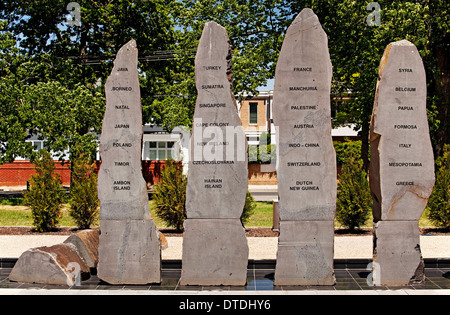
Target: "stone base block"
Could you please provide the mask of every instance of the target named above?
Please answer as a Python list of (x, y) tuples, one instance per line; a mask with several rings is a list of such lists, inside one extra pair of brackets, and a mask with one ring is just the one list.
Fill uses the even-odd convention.
[(70, 236), (64, 243), (72, 244), (76, 247), (78, 252), (80, 256), (89, 268), (96, 268), (98, 263), (99, 231), (101, 230), (97, 229), (92, 229), (90, 230), (83, 230), (76, 233)]
[(210, 286), (229, 285), (242, 286), (246, 284), (249, 249), (244, 229), (239, 219), (187, 219), (184, 224), (184, 228), (182, 273), (180, 283), (182, 285), (199, 285)]
[(280, 233), (275, 274), (275, 285), (334, 285), (336, 281), (335, 279), (333, 266), (334, 260), (334, 221), (282, 221), (280, 224)]
[(98, 277), (104, 281), (111, 284), (136, 284), (161, 283), (161, 250), (159, 234), (155, 224), (152, 220), (125, 220), (121, 221), (105, 220), (101, 220), (101, 227), (98, 270)]
[(424, 264), (420, 248), (420, 235), (418, 225), (418, 221), (380, 221), (374, 225), (374, 278), (373, 280), (375, 285), (401, 286), (416, 283), (422, 283), (425, 281), (424, 268)]
[(86, 280), (90, 278), (89, 268), (79, 256), (74, 245), (70, 244), (61, 244), (50, 247), (41, 247), (28, 250), (22, 254), (10, 274), (9, 279), (16, 282), (63, 285), (72, 286), (76, 284), (80, 284), (82, 280)]

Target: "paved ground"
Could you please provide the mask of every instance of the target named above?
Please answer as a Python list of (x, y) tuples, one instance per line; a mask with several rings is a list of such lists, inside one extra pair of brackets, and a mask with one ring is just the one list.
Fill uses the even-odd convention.
[[(64, 242), (68, 236), (43, 236), (27, 235), (25, 236), (0, 236), (0, 258), (18, 258), (25, 251), (30, 248), (45, 246), (50, 246)], [(372, 259), (372, 236), (337, 236), (335, 239), (335, 259)], [(276, 259), (277, 246), (278, 238), (270, 237), (248, 237), (249, 251), (249, 259), (259, 260), (264, 259)], [(450, 258), (450, 236), (421, 236), (421, 245), (422, 253), (424, 258)], [(182, 256), (182, 237), (167, 237), (169, 248), (163, 251), (163, 259), (170, 260), (181, 260)]]
[[(372, 257), (372, 236), (336, 236), (335, 241), (335, 259), (347, 260), (360, 259), (359, 265), (340, 262), (335, 271), (337, 285), (328, 287), (296, 287), (274, 286), (273, 282), (275, 261), (277, 248), (277, 238), (271, 237), (248, 237), (250, 252), (249, 259), (259, 261), (248, 269), (246, 287), (184, 287), (179, 285), (179, 280), (181, 273), (182, 237), (168, 237), (169, 248), (163, 251), (162, 285), (134, 286), (113, 286), (105, 284), (95, 274), (88, 280), (82, 282), (81, 287), (65, 288), (67, 287), (17, 283), (10, 282), (8, 276), (11, 271), (10, 267), (0, 266), (0, 295), (31, 294), (41, 295), (56, 294), (81, 295), (90, 294), (126, 294), (170, 294), (221, 295), (234, 294), (256, 295), (260, 294), (269, 295), (276, 294), (280, 295), (303, 294), (313, 295), (320, 294), (349, 294), (382, 295), (386, 294), (399, 295), (430, 294), (441, 294), (450, 295), (450, 266), (447, 259), (443, 264), (429, 265), (425, 271), (427, 279), (425, 284), (399, 288), (381, 287), (374, 288), (368, 281), (371, 272), (366, 269), (367, 263)], [(29, 236), (0, 236), (0, 258), (18, 258), (27, 248), (56, 245), (63, 242), (68, 236)], [(421, 246), (424, 258), (445, 258), (450, 259), (450, 236), (421, 236)]]

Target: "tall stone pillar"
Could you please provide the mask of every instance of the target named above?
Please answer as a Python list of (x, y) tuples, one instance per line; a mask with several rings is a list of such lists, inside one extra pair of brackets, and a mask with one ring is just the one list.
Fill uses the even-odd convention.
[(136, 42), (132, 40), (121, 48), (116, 57), (113, 70), (106, 83), (106, 109), (100, 142), (100, 151), (102, 162), (98, 179), (98, 193), (101, 206), (100, 213), (100, 222), (101, 230), (99, 250), (98, 277), (109, 284), (138, 284), (157, 283), (161, 282), (160, 275), (161, 251), (159, 233), (154, 222), (150, 216), (147, 189), (141, 170), (143, 129), (142, 128), (142, 111), (138, 73), (137, 69), (138, 59), (138, 53)]
[(247, 275), (248, 247), (244, 229), (240, 220), (245, 202), (248, 185), (247, 145), (244, 132), (238, 115), (232, 89), (231, 50), (226, 30), (214, 21), (205, 25), (199, 45), (195, 63), (198, 95), (194, 118), (193, 134), (191, 144), (186, 203), (187, 219), (184, 224), (183, 261), (181, 285), (245, 285)]
[(276, 70), (273, 106), (274, 123), (278, 130), (278, 162), (277, 172), (279, 196), (280, 230), (275, 278), (275, 285), (333, 285), (335, 281), (333, 266), (334, 250), (334, 221), (336, 206), (337, 175), (336, 166), (336, 156), (331, 137), (331, 113), (330, 96), (332, 73), (332, 66), (328, 49), (328, 39), (317, 17), (311, 9), (304, 9), (297, 17), (288, 29), (280, 54)]
[(372, 118), (370, 134), (371, 148), (370, 185), (374, 202), (373, 210), (374, 222), (374, 285), (405, 285), (424, 281), (424, 266), (421, 254), (418, 222), (425, 208), (434, 185), (434, 160), (429, 132), (426, 108), (427, 90), (425, 69), (417, 48), (409, 41), (404, 40), (388, 45), (381, 61), (375, 101)]

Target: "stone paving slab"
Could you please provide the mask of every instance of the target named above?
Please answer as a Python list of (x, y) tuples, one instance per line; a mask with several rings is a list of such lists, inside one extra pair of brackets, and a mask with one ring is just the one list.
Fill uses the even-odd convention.
[[(45, 246), (51, 246), (62, 243), (66, 240), (68, 236), (51, 236), (47, 235), (43, 236), (30, 235), (24, 236), (11, 236), (0, 236), (0, 258), (18, 258), (24, 252), (30, 248)], [(372, 259), (372, 236), (335, 236), (335, 248), (334, 259)], [(276, 259), (278, 240), (276, 237), (248, 237), (249, 251), (249, 259), (257, 260), (268, 259)], [(450, 258), (450, 236), (433, 236), (421, 235), (421, 245), (422, 253), (424, 258)], [(163, 260), (182, 260), (182, 237), (167, 237), (169, 246), (167, 250), (162, 251), (162, 256)]]

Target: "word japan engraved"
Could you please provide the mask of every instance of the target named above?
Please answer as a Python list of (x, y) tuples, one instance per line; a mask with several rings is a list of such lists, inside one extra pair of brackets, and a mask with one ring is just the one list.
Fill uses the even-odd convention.
[(157, 283), (161, 282), (160, 267), (161, 253), (159, 233), (154, 222), (150, 216), (147, 189), (141, 170), (142, 142), (143, 133), (142, 126), (142, 109), (137, 68), (138, 58), (138, 52), (135, 41), (131, 41), (120, 49), (117, 55), (112, 72), (106, 84), (106, 109), (100, 142), (100, 152), (102, 160), (98, 181), (98, 192), (101, 205), (100, 212), (100, 222), (101, 230), (99, 251), (98, 277), (109, 284), (138, 284)]
[(275, 285), (333, 285), (335, 281), (333, 268), (334, 246), (334, 221), (337, 183), (335, 153), (331, 136), (331, 116), (330, 95), (332, 72), (332, 67), (328, 49), (327, 37), (317, 17), (311, 9), (304, 9), (297, 17), (289, 28), (282, 48), (276, 70), (273, 106), (274, 124), (278, 127), (279, 133), (277, 178), (278, 177), (280, 219), (280, 234), (275, 275)]

